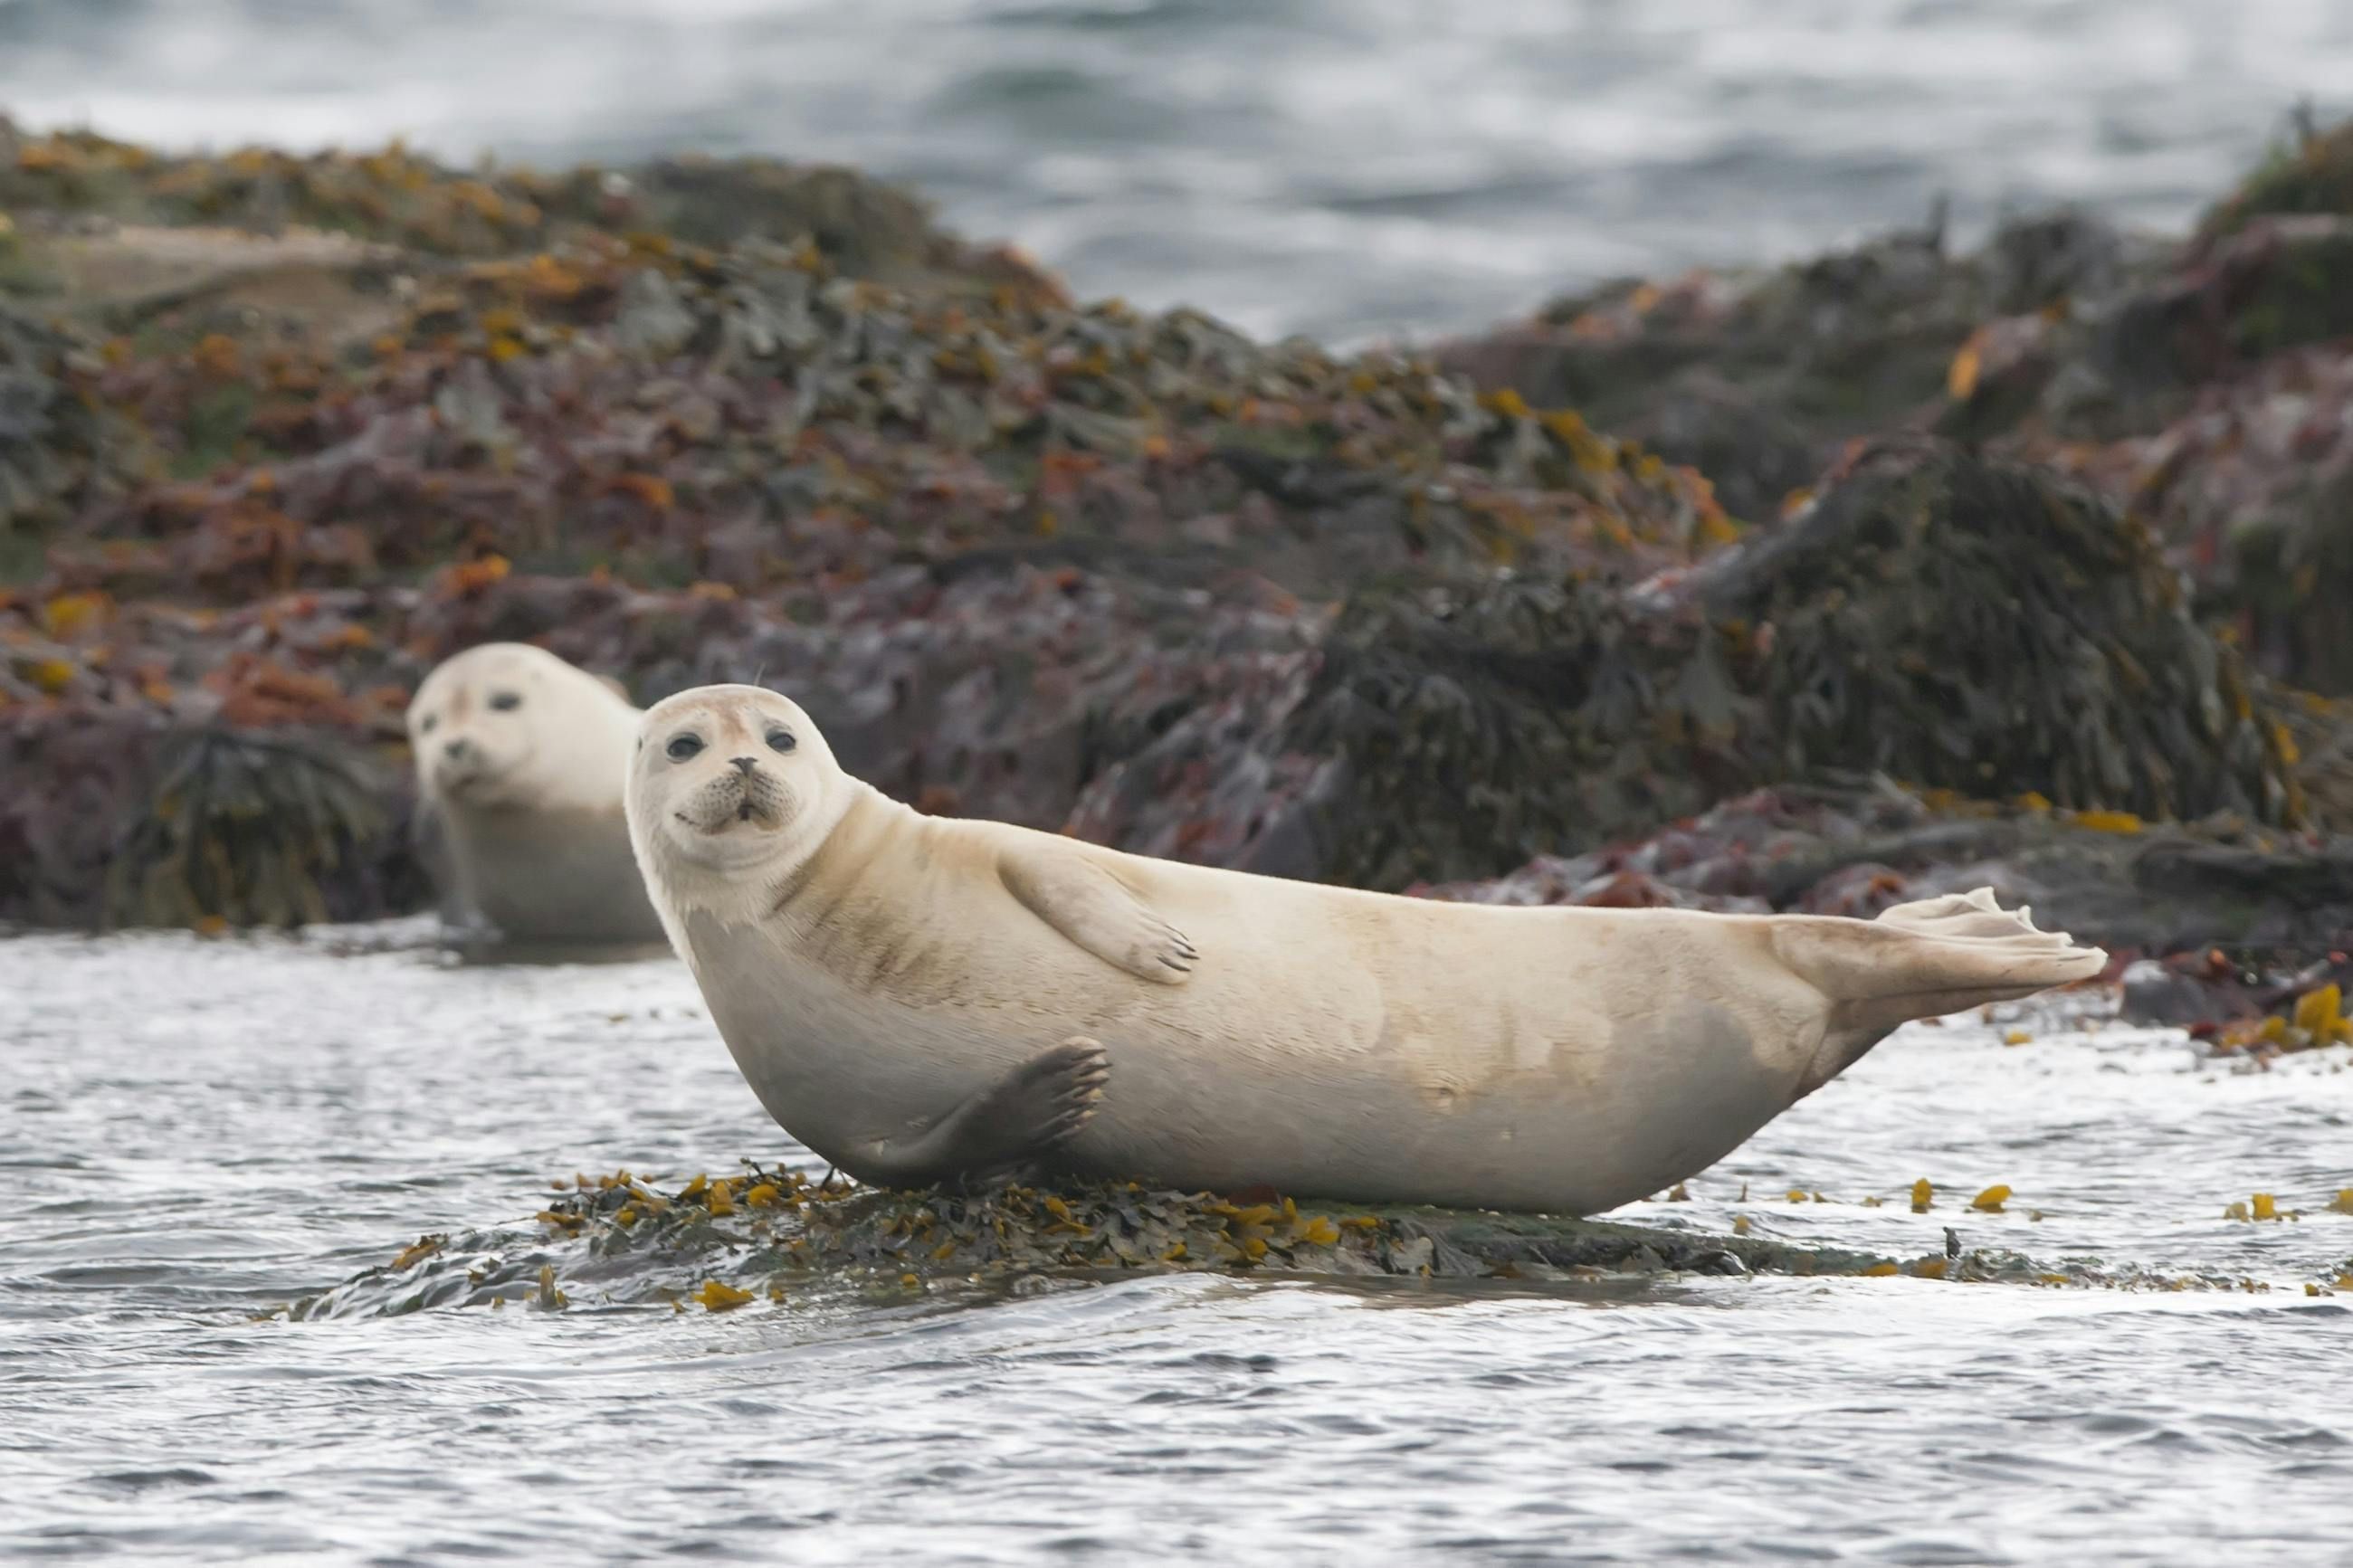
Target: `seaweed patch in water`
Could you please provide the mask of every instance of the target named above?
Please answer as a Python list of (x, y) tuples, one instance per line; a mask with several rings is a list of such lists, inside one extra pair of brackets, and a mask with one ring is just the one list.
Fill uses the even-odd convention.
[(1742, 1215), (1728, 1237), (1679, 1226), (1432, 1208), (1307, 1205), (1262, 1190), (1233, 1194), (1175, 1192), (1120, 1182), (1008, 1187), (982, 1197), (839, 1185), (749, 1162), (734, 1177), (698, 1176), (667, 1192), (627, 1171), (559, 1182), (531, 1232), (512, 1229), (422, 1236), (386, 1264), (285, 1308), (289, 1321), (398, 1314), (446, 1306), (659, 1308), (723, 1314), (765, 1300), (776, 1306), (846, 1298), (890, 1300), (942, 1289), (993, 1294), (1145, 1273), (1207, 1272), (1280, 1278), (1516, 1282), (1536, 1288), (1674, 1276), (1887, 1278), (2133, 1289), (2270, 1289), (2268, 1283), (2212, 1273), (2170, 1274), (2079, 1258), (2051, 1264), (2005, 1248), (1965, 1248), (1953, 1237), (1945, 1255), (1907, 1258), (1765, 1237)]

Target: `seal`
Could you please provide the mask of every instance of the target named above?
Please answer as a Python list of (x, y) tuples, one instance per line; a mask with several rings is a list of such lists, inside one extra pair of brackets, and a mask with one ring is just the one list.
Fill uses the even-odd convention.
[(491, 642), (455, 654), (428, 673), (407, 710), (406, 721), (420, 796), (419, 825), (448, 915), (480, 917), (511, 941), (600, 943), (659, 942), (665, 934), (633, 863), (622, 795), (639, 713), (617, 687), (531, 645)]
[(718, 685), (679, 693), (647, 711), (630, 767), (627, 805), (632, 842), (651, 896), (736, 1063), (771, 1115), (810, 1149), (865, 1182), (899, 1187), (1052, 1170), (1224, 1192), (1263, 1184), (1292, 1194), (1583, 1215), (1656, 1192), (1706, 1167), (1905, 1023), (2096, 974), (2105, 955), (2036, 928), (1982, 891), (1897, 906), (1876, 919), (1447, 904), (1141, 858), (1006, 824), (923, 817), (845, 773), (803, 710), (765, 688)]

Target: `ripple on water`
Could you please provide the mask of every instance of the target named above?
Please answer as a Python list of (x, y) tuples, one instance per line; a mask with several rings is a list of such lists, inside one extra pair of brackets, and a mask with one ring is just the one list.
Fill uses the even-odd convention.
[[(2158, 1032), (2042, 1030), (2021, 1048), (1980, 1027), (1909, 1030), (1689, 1185), (1690, 1201), (1634, 1204), (1624, 1214), (1911, 1256), (1940, 1249), (1948, 1225), (1970, 1246), (2256, 1278), (2270, 1292), (2143, 1294), (1883, 1279), (1698, 1279), (1581, 1291), (1257, 1282), (1176, 1275), (975, 1301), (757, 1303), (735, 1312), (444, 1310), (297, 1325), (247, 1318), (386, 1259), (422, 1232), (524, 1222), (554, 1173), (621, 1167), (680, 1176), (793, 1151), (752, 1101), (674, 963), (513, 969), (453, 964), (369, 932), (361, 942), (25, 939), (0, 944), (0, 992), (28, 999), (1, 1028), (17, 1089), (47, 1108), (0, 1127), (16, 1191), (0, 1228), (0, 1460), (12, 1479), (0, 1549), (26, 1555), (438, 1562), (487, 1556), (607, 1563), (676, 1553), (828, 1563), (892, 1556), (954, 1563), (1286, 1558), (1665, 1561), (1720, 1557), (1932, 1562), (2326, 1560), (2348, 1550), (2353, 1426), (2343, 1394), (2353, 1296), (2304, 1298), (2298, 1286), (2353, 1259), (2353, 1216), (2331, 1214), (2353, 1091), (2343, 1050), (2236, 1076)], [(2261, 1189), (2303, 1217), (2263, 1226), (2223, 1219), (2225, 1205)], [(1965, 1207), (1996, 1182), (2015, 1189), (2002, 1215)], [(1926, 1175), (1936, 1205), (1911, 1213), (1910, 1184)]]

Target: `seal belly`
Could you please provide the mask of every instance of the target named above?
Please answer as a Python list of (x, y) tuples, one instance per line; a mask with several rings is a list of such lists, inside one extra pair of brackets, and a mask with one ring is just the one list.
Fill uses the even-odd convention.
[[(1721, 963), (1660, 961), (1639, 930), (1588, 924), (1573, 910), (1469, 910), (1432, 905), (1429, 921), (1388, 902), (1356, 930), (1345, 900), (1285, 910), (1266, 900), (1260, 908), (1219, 912), (1219, 930), (1265, 922), (1232, 948), (1206, 956), (1200, 979), (1122, 1028), (1104, 1021), (1113, 1075), (1102, 1113), (1072, 1142), (1071, 1152), (1088, 1170), (1208, 1187), (1267, 1184), (1292, 1194), (1592, 1213), (1655, 1191), (1723, 1156), (1788, 1103), (1821, 1032), (1820, 999), (1791, 976), (1759, 977), (1725, 997)], [(1592, 977), (1642, 972), (1647, 1003), (1629, 1007), (1624, 988)], [(1299, 947), (1345, 950), (1350, 961), (1301, 968)], [(1716, 939), (1740, 939), (1722, 923), (1698, 928)]]
[(632, 856), (625, 823), (618, 814), (520, 809), (480, 811), (447, 806), (443, 815), (455, 848), (458, 886), (461, 898), (511, 940), (549, 939), (596, 942), (660, 942), (664, 934)]
[[(1077, 949), (1024, 913), (941, 888), (929, 929), (979, 932), (956, 952), (917, 948), (917, 933), (876, 928), (888, 908), (843, 905), (790, 953), (768, 927), (688, 917), (693, 964), (735, 977), (704, 992), (737, 1065), (777, 1122), (819, 1154), (923, 1126), (1042, 1047), (1076, 1034), (1100, 1041), (1110, 1059), (1110, 1082), (1100, 1110), (1063, 1149), (1063, 1163), (1082, 1173), (1218, 1191), (1264, 1184), (1300, 1195), (1588, 1213), (1646, 1195), (1719, 1158), (1788, 1104), (1821, 1035), (1820, 996), (1790, 976), (1746, 971), (1737, 996), (1722, 996), (1725, 966), (1683, 942), (1663, 963), (1641, 929), (1588, 924), (1577, 910), (1476, 910), (1384, 901), (1368, 921), (1346, 897), (1295, 900), (1280, 889), (1240, 901), (1218, 886), (1155, 892), (1174, 920), (1220, 934), (1186, 985), (1145, 984)], [(1738, 941), (1737, 928), (1719, 921), (1696, 929), (1719, 941)], [(1644, 1003), (1629, 1005), (1626, 974), (1640, 973)], [(925, 982), (936, 970), (962, 975), (955, 987)]]

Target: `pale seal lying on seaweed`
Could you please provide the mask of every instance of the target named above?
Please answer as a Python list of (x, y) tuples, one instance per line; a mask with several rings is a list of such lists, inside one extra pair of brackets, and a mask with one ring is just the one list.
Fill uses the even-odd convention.
[(438, 839), (433, 866), (450, 904), (486, 921), (507, 939), (566, 942), (659, 942), (664, 934), (632, 860), (621, 795), (639, 713), (614, 686), (528, 644), (491, 643), (455, 655), (427, 674), (406, 713), (426, 830)]
[(805, 712), (759, 687), (717, 685), (670, 697), (644, 716), (627, 791), (630, 834), (649, 889), (738, 1065), (770, 1113), (812, 1150), (862, 1180), (892, 1186), (981, 1178), (1037, 1165), (1216, 1191), (1265, 1184), (1289, 1193), (1573, 1214), (1612, 1208), (1702, 1170), (1904, 1023), (2094, 975), (2105, 957), (1999, 909), (1986, 891), (1901, 906), (1875, 920), (1565, 908), (1504, 908), (1422, 900), (1144, 858), (1005, 824), (923, 817), (844, 773)]

